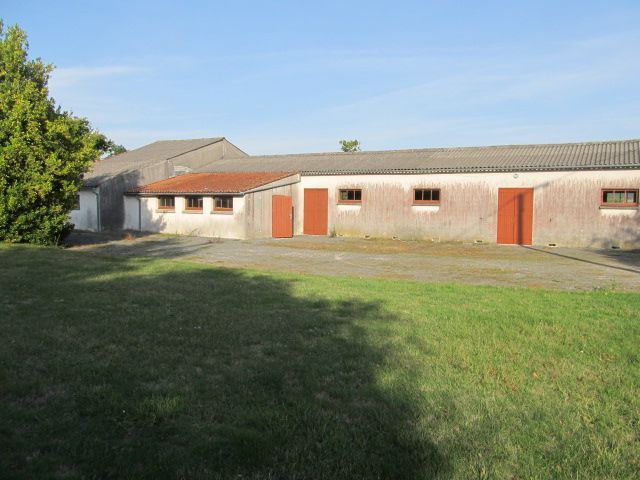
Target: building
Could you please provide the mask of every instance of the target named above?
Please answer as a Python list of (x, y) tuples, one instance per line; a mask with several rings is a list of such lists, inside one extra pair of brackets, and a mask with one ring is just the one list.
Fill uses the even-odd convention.
[(292, 198), (296, 197), (300, 174), (288, 172), (234, 172), (230, 173), (195, 173), (182, 175), (140, 187), (128, 193), (125, 199), (125, 229), (170, 233), (198, 236), (242, 239), (272, 237), (291, 237), (293, 223)]
[[(125, 227), (149, 231), (231, 238), (280, 237), (285, 230), (293, 235), (327, 235), (521, 244), (633, 248), (640, 247), (640, 214), (638, 210), (638, 190), (640, 186), (640, 140), (587, 143), (427, 149), (369, 152), (305, 154), (219, 158), (188, 174), (167, 182), (169, 190), (160, 190), (162, 182), (129, 191)], [(215, 213), (214, 199), (228, 194), (233, 196), (232, 214), (224, 225)], [(260, 173), (272, 175), (262, 184), (248, 183), (233, 189), (230, 173), (257, 179)], [(202, 203), (196, 218), (189, 209)], [(162, 208), (173, 201), (173, 211)]]
[(159, 141), (131, 151), (95, 162), (90, 171), (85, 175), (83, 185), (79, 193), (76, 209), (71, 212), (71, 221), (77, 229), (94, 231), (123, 229), (124, 220), (124, 193), (140, 185), (164, 179), (200, 168), (216, 160), (245, 156), (245, 153), (222, 137), (185, 140)]

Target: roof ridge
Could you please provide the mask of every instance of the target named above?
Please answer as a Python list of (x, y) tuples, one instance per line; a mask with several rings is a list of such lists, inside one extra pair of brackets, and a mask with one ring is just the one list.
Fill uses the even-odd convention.
[(213, 138), (209, 138), (185, 140), (185, 141), (210, 140), (209, 142), (189, 150), (184, 151), (180, 153), (166, 158), (165, 160), (170, 160), (181, 156), (186, 154), (200, 149), (220, 142), (224, 140), (224, 137), (217, 137)]
[(219, 136), (217, 137), (202, 137), (198, 138), (178, 139), (166, 139), (156, 140), (153, 142), (145, 146), (151, 145), (156, 143), (165, 142), (187, 142), (191, 141), (210, 140), (220, 141), (226, 138), (223, 136)]
[[(205, 194), (226, 192), (231, 193), (243, 193), (298, 174), (297, 172), (283, 171), (279, 172), (197, 172), (174, 176), (144, 185), (137, 186), (124, 193), (131, 194), (162, 194), (166, 193)], [(223, 184), (214, 185), (217, 180)]]
[[(219, 142), (225, 139), (225, 137), (205, 137), (201, 138), (186, 139), (170, 140), (156, 140), (150, 143), (141, 146), (134, 149), (123, 152), (107, 157), (97, 160), (101, 161), (109, 159), (113, 159), (151, 146), (159, 143), (176, 142), (190, 142), (204, 140), (211, 140), (211, 142), (207, 144), (188, 151), (183, 153), (187, 153), (196, 149), (201, 148), (210, 144)], [(173, 158), (174, 157), (170, 157), (166, 159)], [(184, 154), (182, 153), (177, 156)]]
[[(468, 150), (491, 149), (521, 148), (548, 147), (584, 146), (591, 145), (622, 144), (632, 142), (640, 142), (640, 138), (635, 138), (631, 139), (591, 141), (579, 142), (551, 143), (531, 144), (514, 144), (492, 145), (473, 146), (441, 147), (433, 147), (402, 149), (380, 150), (365, 150), (354, 152), (343, 152), (339, 151), (333, 152), (311, 152), (295, 153), (277, 154), (249, 155), (246, 159), (257, 158), (289, 157), (312, 156), (333, 156), (337, 155), (344, 156), (352, 156), (360, 154), (410, 153), (417, 152), (434, 152), (449, 151)], [(242, 157), (237, 160), (242, 160)]]
[(164, 181), (179, 177), (182, 178), (190, 176), (199, 175), (252, 175), (275, 174), (290, 174), (292, 175), (298, 173), (298, 171), (288, 170), (271, 170), (265, 171), (251, 170), (247, 171), (241, 170), (243, 171), (225, 171), (221, 172), (217, 171), (204, 171), (190, 172), (166, 178), (153, 183), (163, 182)]

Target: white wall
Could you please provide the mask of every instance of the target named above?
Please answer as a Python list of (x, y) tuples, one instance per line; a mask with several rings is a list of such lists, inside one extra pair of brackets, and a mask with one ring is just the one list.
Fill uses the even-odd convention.
[[(158, 210), (158, 199), (154, 197), (140, 197), (141, 225), (143, 231), (195, 236), (240, 239), (246, 238), (244, 215), (244, 197), (234, 197), (233, 213), (213, 213), (213, 197), (203, 197), (203, 211), (199, 213), (185, 211), (185, 197), (175, 197), (175, 212), (164, 212)], [(137, 213), (132, 212), (138, 209), (137, 200), (133, 197), (129, 197), (131, 201), (125, 199), (125, 208), (126, 228), (137, 229)]]
[(139, 230), (141, 225), (140, 222), (140, 213), (141, 205), (138, 197), (136, 196), (125, 195), (124, 198), (125, 211), (124, 214), (124, 223), (123, 228), (126, 230)]
[[(295, 234), (301, 234), (303, 230), (304, 188), (327, 188), (329, 195), (329, 232), (346, 236), (370, 236), (448, 240), (455, 240), (495, 242), (497, 229), (497, 197), (499, 188), (534, 188), (534, 244), (554, 244), (572, 246), (607, 246), (618, 244), (624, 247), (640, 246), (640, 212), (636, 209), (600, 209), (601, 188), (640, 188), (640, 170), (601, 171), (486, 173), (411, 175), (368, 175), (304, 176), (294, 200), (298, 213), (295, 218)], [(440, 207), (413, 206), (413, 188), (438, 188), (442, 191)], [(342, 188), (361, 188), (363, 197), (362, 206), (337, 205), (338, 190)]]
[(98, 231), (97, 196), (90, 190), (79, 190), (80, 202), (80, 210), (72, 210), (70, 213), (70, 220), (74, 225), (77, 230)]

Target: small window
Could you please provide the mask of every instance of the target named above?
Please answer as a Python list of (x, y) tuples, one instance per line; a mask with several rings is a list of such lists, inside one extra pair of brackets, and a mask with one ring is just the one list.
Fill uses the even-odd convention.
[(602, 191), (602, 206), (638, 206), (638, 189), (606, 189)]
[(80, 195), (78, 194), (76, 194), (74, 203), (73, 210), (80, 210)]
[(233, 196), (216, 196), (214, 199), (214, 211), (219, 212), (229, 212), (233, 210)]
[(189, 196), (184, 198), (186, 199), (185, 200), (186, 210), (191, 211), (202, 211), (203, 209), (203, 197)]
[(440, 189), (414, 189), (414, 204), (421, 204), (440, 205)]
[(362, 202), (362, 189), (340, 189), (339, 192), (339, 203), (353, 203), (358, 204)]
[(173, 211), (175, 208), (175, 198), (171, 196), (162, 196), (158, 198), (158, 210)]

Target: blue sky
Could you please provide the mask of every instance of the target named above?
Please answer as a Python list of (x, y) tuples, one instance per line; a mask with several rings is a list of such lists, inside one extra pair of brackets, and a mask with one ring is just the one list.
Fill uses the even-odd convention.
[(131, 149), (159, 139), (224, 136), (250, 154), (259, 154), (338, 150), (339, 138), (359, 138), (365, 150), (523, 143), (539, 143), (640, 138), (640, 1), (477, 1), (367, 2), (239, 1), (213, 2), (179, 1), (3, 1), (0, 15), (6, 24), (19, 24), (29, 34), (31, 54), (57, 66), (50, 83), (51, 93), (63, 108), (88, 118), (96, 128)]

